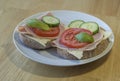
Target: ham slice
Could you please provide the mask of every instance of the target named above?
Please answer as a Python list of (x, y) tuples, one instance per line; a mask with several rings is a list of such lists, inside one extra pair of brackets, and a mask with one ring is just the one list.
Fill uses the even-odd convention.
[(39, 20), (42, 20), (42, 17), (45, 16), (53, 16), (53, 14), (49, 12), (46, 13), (39, 17)]

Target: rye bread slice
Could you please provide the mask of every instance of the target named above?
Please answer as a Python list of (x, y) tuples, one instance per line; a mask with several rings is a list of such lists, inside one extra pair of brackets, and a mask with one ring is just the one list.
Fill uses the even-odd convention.
[[(107, 47), (109, 43), (109, 40), (107, 39), (102, 41), (101, 42), (96, 48), (96, 49), (89, 51), (84, 51), (83, 53), (83, 57), (80, 59), (85, 59), (93, 57), (103, 52)], [(57, 50), (58, 56), (59, 56), (65, 59), (74, 60), (78, 60), (78, 58), (77, 58), (65, 50), (63, 49), (57, 48)]]
[(19, 36), (21, 41), (27, 46), (34, 49), (44, 49), (52, 47), (51, 45), (51, 41), (47, 42), (46, 45), (47, 46), (44, 46), (38, 42), (28, 37), (30, 35), (20, 33)]

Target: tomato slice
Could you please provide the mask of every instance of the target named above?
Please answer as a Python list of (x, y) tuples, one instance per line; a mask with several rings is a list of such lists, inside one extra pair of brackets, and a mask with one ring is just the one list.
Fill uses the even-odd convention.
[(79, 42), (76, 38), (75, 40), (75, 35), (81, 32), (85, 32), (91, 35), (93, 35), (91, 34), (93, 33), (88, 30), (80, 28), (72, 28), (65, 30), (62, 34), (60, 38), (60, 41), (59, 42), (64, 45), (71, 48), (80, 48), (86, 46), (88, 44), (90, 43), (85, 43)]
[(53, 27), (51, 28), (50, 29), (50, 30), (45, 31), (47, 30), (43, 30), (36, 28), (31, 28), (31, 29), (36, 35), (44, 37), (53, 37), (58, 36), (59, 32), (60, 32), (60, 28), (58, 27)]

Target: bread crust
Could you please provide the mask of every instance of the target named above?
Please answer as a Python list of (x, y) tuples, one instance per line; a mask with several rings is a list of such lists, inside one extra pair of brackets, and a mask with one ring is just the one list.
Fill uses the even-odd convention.
[[(107, 39), (102, 41), (100, 42), (102, 43), (98, 44), (98, 47), (97, 45), (96, 49), (89, 51), (84, 51), (83, 53), (83, 57), (80, 59), (85, 59), (93, 57), (100, 54), (101, 53), (106, 49), (109, 43), (109, 40)], [(78, 60), (78, 58), (77, 58), (73, 55), (68, 52), (66, 52), (68, 51), (63, 49), (57, 48), (57, 52), (59, 56), (65, 59), (74, 60)]]

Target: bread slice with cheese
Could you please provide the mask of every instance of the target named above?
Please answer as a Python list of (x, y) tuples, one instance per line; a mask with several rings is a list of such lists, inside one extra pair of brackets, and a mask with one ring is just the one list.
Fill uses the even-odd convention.
[[(100, 37), (101, 38), (98, 40), (97, 41), (97, 42), (90, 45), (86, 48), (86, 47), (78, 49), (68, 48), (64, 46), (59, 43), (59, 39), (54, 41), (55, 45), (56, 43), (57, 50), (57, 54), (62, 58), (72, 60), (85, 59), (93, 57), (102, 53), (108, 46), (110, 42), (109, 37), (111, 36), (112, 32), (103, 30), (104, 29), (100, 29), (101, 33), (101, 34), (102, 36), (103, 34), (102, 38)], [(98, 36), (99, 36), (100, 36), (99, 34)], [(97, 37), (98, 39), (99, 37)]]
[(31, 36), (31, 35), (20, 33), (19, 36), (21, 41), (27, 46), (34, 49), (45, 49), (51, 47), (52, 47), (51, 42), (52, 40), (51, 39), (43, 38), (42, 39)]
[(103, 52), (107, 47), (109, 43), (109, 40), (107, 39), (105, 40), (104, 40), (99, 44), (98, 45), (94, 50), (85, 51), (75, 50), (66, 50), (59, 48), (57, 48), (57, 52), (61, 58), (72, 60), (86, 59), (89, 58), (93, 57)]

